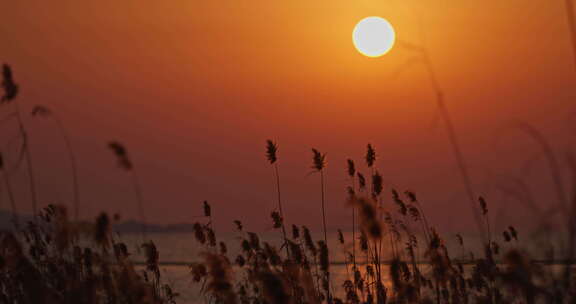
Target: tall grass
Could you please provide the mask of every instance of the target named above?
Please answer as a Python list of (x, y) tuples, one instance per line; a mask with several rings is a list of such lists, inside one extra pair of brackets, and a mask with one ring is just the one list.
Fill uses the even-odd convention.
[(19, 86), (14, 79), (12, 70), (10, 66), (6, 64), (3, 64), (3, 74), (2, 87), (4, 91), (4, 95), (0, 99), (1, 104), (14, 103), (14, 115), (10, 114), (9, 117), (14, 117), (17, 121), (21, 143), (20, 157), (17, 163), (17, 168), (23, 159), (26, 163), (29, 182), (29, 186), (31, 198), (32, 210), (35, 219), (37, 214), (38, 198), (36, 188), (35, 178), (30, 149), (29, 150), (28, 134), (23, 121), (18, 100), (16, 100), (20, 90)]
[[(328, 259), (328, 243), (327, 232), (325, 200), (325, 189), (324, 174), (324, 170), (326, 166), (326, 155), (313, 148), (312, 150), (313, 156), (312, 161), (312, 169), (319, 173), (320, 177), (321, 208), (322, 214), (322, 223), (324, 238), (324, 242), (320, 244), (321, 250), (326, 250), (326, 259)], [(330, 288), (330, 274), (327, 266), (324, 270), (326, 279), (324, 288), (326, 292), (326, 297), (329, 303), (331, 303)]]
[(8, 196), (10, 203), (12, 215), (12, 221), (16, 229), (20, 229), (19, 217), (14, 194), (12, 188), (8, 173), (6, 171), (4, 165), (4, 158), (2, 154), (0, 154), (0, 170), (2, 178), (4, 181), (4, 187), (8, 195)]
[(73, 197), (72, 201), (73, 201), (74, 218), (77, 222), (79, 220), (80, 210), (80, 195), (79, 188), (78, 171), (76, 158), (72, 144), (67, 131), (58, 115), (51, 110), (45, 106), (37, 105), (32, 109), (31, 115), (35, 117), (48, 117), (52, 119), (55, 123), (59, 132), (63, 139), (66, 147), (71, 168), (72, 179)]
[[(257, 233), (244, 230), (242, 222), (235, 221), (240, 248), (237, 252), (230, 251), (225, 239), (218, 239), (214, 228), (212, 207), (205, 200), (202, 207), (205, 221), (194, 224), (194, 239), (202, 252), (190, 266), (190, 279), (199, 286), (202, 299), (207, 303), (240, 304), (257, 303), (262, 304), (347, 303), (351, 304), (424, 303), (575, 303), (576, 297), (572, 261), (566, 259), (563, 274), (544, 267), (521, 248), (516, 228), (510, 226), (503, 231), (495, 231), (490, 221), (488, 201), (479, 196), (474, 203), (482, 218), (480, 230), (488, 239), (482, 241), (482, 250), (468, 260), (464, 259), (464, 238), (459, 234), (460, 258), (453, 258), (443, 237), (431, 224), (414, 192), (390, 189), (392, 204), (384, 206), (385, 195), (383, 178), (375, 165), (377, 157), (374, 147), (368, 144), (365, 160), (369, 171), (368, 180), (357, 169), (353, 161), (348, 160), (346, 173), (351, 181), (347, 201), (352, 210), (352, 261), (354, 266), (342, 282), (332, 282), (330, 275), (330, 245), (328, 241), (325, 192), (326, 155), (313, 148), (312, 169), (320, 175), (323, 240), (315, 241), (308, 227), (293, 225), (291, 239), (285, 232), (277, 156), (278, 147), (273, 141), (267, 141), (267, 157), (274, 170), (278, 199), (278, 213), (272, 217), (276, 228), (282, 227), (282, 242), (289, 254), (283, 257), (275, 246), (261, 239)], [(14, 232), (0, 232), (0, 303), (175, 303), (178, 295), (169, 285), (162, 283), (160, 267), (160, 252), (153, 241), (147, 240), (145, 225), (142, 231), (143, 273), (137, 271), (126, 246), (113, 231), (113, 221), (103, 212), (91, 223), (69, 222), (67, 208), (50, 205), (34, 215), (33, 220)], [(114, 154), (121, 169), (130, 172), (142, 223), (147, 224), (140, 186), (131, 160), (123, 144), (113, 141), (108, 146)], [(564, 195), (571, 243), (576, 235), (573, 218), (576, 208), (576, 194), (570, 204)], [(17, 215), (16, 204), (1, 153), (0, 168), (12, 206), (13, 215)], [(3, 83), (5, 98), (15, 98), (18, 90), (9, 73), (5, 73)], [(576, 184), (576, 162), (569, 153), (568, 165), (573, 175), (572, 183)], [(555, 157), (553, 174), (555, 183), (563, 183)], [(365, 261), (356, 261), (356, 227), (359, 232), (358, 249)], [(348, 247), (343, 232), (339, 231), (339, 243), (345, 251)], [(574, 249), (572, 242), (569, 247), (570, 258)], [(383, 240), (387, 235), (390, 242), (387, 246)], [(47, 109), (36, 109), (38, 115)]]
[(141, 188), (138, 177), (134, 169), (134, 167), (126, 149), (123, 144), (117, 141), (112, 141), (108, 143), (109, 150), (110, 148), (117, 159), (118, 166), (123, 170), (129, 172), (131, 179), (131, 183), (136, 197), (137, 207), (141, 222), (141, 232), (143, 241), (146, 241), (147, 237), (147, 229), (146, 227), (147, 223), (144, 206), (143, 198)]
[(279, 214), (279, 219), (277, 219), (277, 223), (281, 226), (284, 245), (288, 258), (290, 255), (290, 251), (289, 247), (287, 243), (288, 240), (285, 225), (285, 218), (282, 206), (279, 171), (277, 162), (278, 158), (277, 154), (278, 150), (278, 145), (271, 140), (266, 140), (266, 155), (269, 162), (273, 167), (274, 175), (275, 183), (276, 181), (277, 198)]
[[(352, 206), (352, 255), (353, 271), (356, 271), (356, 266), (357, 268), (356, 261), (356, 210), (355, 206)], [(355, 194), (356, 190), (355, 181), (356, 173), (356, 169), (354, 161), (350, 159), (347, 159), (347, 174), (350, 179), (351, 184), (349, 193), (352, 198)]]
[(80, 226), (70, 222), (65, 207), (50, 205), (39, 212), (37, 221), (31, 221), (20, 231), (14, 233), (0, 232), (0, 255), (2, 259), (0, 270), (0, 303), (28, 304), (75, 303), (109, 303), (126, 304), (133, 303), (170, 304), (174, 303), (177, 295), (169, 285), (163, 283), (158, 265), (160, 256), (153, 241), (143, 243), (145, 266), (144, 270), (138, 270), (131, 259), (127, 245), (116, 238), (112, 231), (112, 223), (106, 213), (101, 214), (92, 222), (87, 222)]
[(425, 45), (420, 46), (402, 42), (403, 46), (418, 53), (420, 58), (419, 62), (423, 63), (426, 70), (433, 93), (439, 116), (443, 123), (454, 159), (456, 163), (465, 192), (468, 199), (470, 209), (478, 231), (485, 242), (487, 236), (483, 235), (482, 222), (476, 202), (476, 196), (472, 181), (460, 142), (455, 125), (446, 104), (444, 92), (438, 80), (433, 62)]

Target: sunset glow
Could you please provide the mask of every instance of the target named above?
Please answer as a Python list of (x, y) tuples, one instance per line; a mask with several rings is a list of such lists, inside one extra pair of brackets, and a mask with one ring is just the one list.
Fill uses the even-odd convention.
[(576, 213), (572, 213), (576, 194), (576, 0), (548, 1), (497, 0), (487, 1), (335, 1), (331, 0), (171, 1), (111, 0), (53, 1), (1, 0), (0, 57), (0, 303), (86, 303), (225, 304), (248, 303), (294, 304), (449, 303), (576, 303)]

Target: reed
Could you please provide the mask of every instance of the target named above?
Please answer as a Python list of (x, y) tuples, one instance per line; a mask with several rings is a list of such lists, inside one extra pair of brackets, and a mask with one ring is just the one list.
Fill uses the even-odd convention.
[(283, 245), (286, 249), (286, 253), (289, 258), (290, 256), (290, 251), (289, 247), (286, 243), (288, 239), (284, 222), (285, 222), (285, 218), (282, 206), (281, 192), (280, 183), (280, 179), (277, 158), (278, 147), (277, 143), (271, 140), (266, 140), (266, 156), (269, 162), (273, 167), (274, 177), (276, 184), (278, 208), (279, 212), (279, 218), (276, 219), (279, 224), (280, 228), (281, 227), (284, 245)]
[[(38, 213), (38, 220), (29, 222), (20, 232), (0, 232), (0, 251), (3, 263), (0, 269), (0, 298), (2, 303), (116, 303), (120, 304), (135, 303), (166, 304), (175, 303), (177, 295), (168, 284), (162, 282), (158, 266), (160, 255), (153, 242), (145, 244), (146, 267), (142, 270), (138, 270), (131, 261), (128, 246), (115, 238), (112, 232), (111, 222), (107, 214), (102, 213), (93, 221), (84, 223), (82, 227), (73, 224), (68, 220), (66, 208), (55, 205), (49, 205)], [(71, 235), (81, 238), (78, 242), (72, 240)]]
[(19, 137), (22, 141), (19, 160), (18, 161), (16, 167), (18, 167), (22, 159), (26, 162), (29, 182), (29, 187), (31, 198), (32, 208), (34, 219), (36, 219), (38, 202), (37, 201), (38, 197), (36, 187), (34, 169), (30, 149), (29, 150), (28, 134), (23, 121), (18, 100), (16, 100), (20, 90), (19, 85), (14, 81), (13, 72), (10, 66), (4, 63), (2, 67), (3, 71), (3, 75), (2, 86), (4, 93), (0, 100), (0, 104), (14, 103), (14, 115), (10, 115), (10, 117), (14, 117), (17, 122), (19, 130)]
[(45, 106), (38, 105), (33, 108), (31, 115), (34, 117), (38, 117), (51, 118), (56, 125), (58, 130), (64, 141), (67, 151), (71, 169), (72, 181), (73, 195), (74, 217), (75, 221), (79, 221), (80, 211), (80, 200), (79, 181), (77, 163), (76, 158), (72, 144), (69, 136), (67, 131), (58, 115), (51, 110)]
[(481, 218), (476, 203), (476, 197), (473, 186), (472, 181), (456, 129), (455, 125), (446, 104), (444, 92), (438, 80), (433, 62), (425, 45), (418, 46), (403, 42), (403, 46), (418, 53), (419, 60), (424, 66), (429, 79), (430, 84), (432, 88), (439, 116), (443, 123), (454, 159), (458, 168), (460, 176), (469, 204), (477, 229), (485, 241), (483, 233)]
[(324, 171), (326, 164), (326, 154), (323, 154), (316, 149), (312, 149), (313, 155), (313, 163), (312, 168), (320, 174), (320, 183), (321, 203), (321, 207), (322, 213), (324, 240), (327, 244), (327, 234), (326, 221), (325, 202), (325, 198)]
[[(346, 172), (351, 181), (348, 191), (348, 204), (353, 210), (352, 260), (354, 264), (352, 275), (339, 282), (331, 282), (330, 245), (327, 241), (327, 233), (324, 171), (326, 167), (326, 155), (313, 148), (313, 170), (320, 174), (323, 240), (315, 241), (308, 227), (292, 225), (292, 239), (288, 239), (285, 231), (277, 161), (277, 145), (269, 140), (267, 144), (267, 158), (274, 168), (278, 197), (278, 212), (271, 213), (275, 228), (283, 227), (282, 242), (291, 255), (281, 256), (282, 248), (278, 249), (255, 232), (245, 231), (242, 222), (234, 220), (240, 245), (237, 253), (233, 251), (225, 239), (217, 239), (214, 227), (212, 206), (205, 200), (202, 205), (204, 222), (194, 224), (194, 237), (202, 252), (197, 260), (190, 264), (190, 279), (201, 286), (200, 293), (206, 303), (238, 304), (252, 303), (309, 304), (332, 303), (336, 304), (435, 303), (573, 303), (576, 298), (576, 288), (573, 277), (573, 260), (562, 261), (565, 267), (561, 274), (531, 258), (518, 241), (519, 231), (511, 225), (497, 234), (490, 225), (488, 203), (483, 197), (478, 197), (475, 206), (482, 216), (482, 233), (487, 236), (487, 243), (482, 239), (482, 250), (468, 261), (464, 259), (464, 238), (457, 234), (461, 258), (453, 258), (442, 236), (431, 224), (414, 192), (391, 189), (393, 204), (383, 207), (383, 178), (375, 166), (377, 155), (371, 144), (367, 146), (366, 161), (369, 181), (357, 170), (353, 161), (347, 160)], [(34, 220), (14, 232), (0, 232), (0, 303), (129, 303), (174, 304), (178, 295), (169, 285), (162, 282), (160, 251), (151, 239), (141, 243), (144, 260), (142, 273), (136, 269), (126, 246), (114, 232), (111, 218), (103, 212), (91, 223), (70, 222), (66, 207), (50, 205), (38, 212)], [(108, 147), (112, 150), (121, 169), (131, 173), (142, 223), (145, 224), (143, 200), (132, 162), (124, 146), (118, 142), (110, 142)], [(569, 198), (565, 188), (557, 192), (559, 203), (556, 207), (567, 212), (566, 224), (570, 233), (568, 258), (572, 256), (575, 231), (573, 216), (576, 209), (576, 194)], [(11, 190), (8, 171), (0, 153), (0, 171), (11, 203), (13, 216), (17, 216), (16, 203)], [(564, 186), (559, 159), (548, 157), (553, 183)], [(9, 72), (2, 82), (5, 98), (15, 98), (18, 88)], [(569, 152), (567, 168), (572, 172), (572, 186), (576, 189), (576, 162)], [(359, 253), (365, 256), (364, 263), (356, 260), (355, 228), (359, 229)], [(387, 233), (390, 238), (391, 253), (384, 257), (382, 239)], [(338, 229), (338, 245), (346, 250), (348, 244), (342, 231)], [(35, 116), (48, 114), (47, 108), (34, 108)], [(545, 153), (554, 156), (552, 149), (546, 145)]]
[[(352, 206), (352, 255), (353, 271), (356, 271), (356, 228), (356, 210), (355, 206)], [(351, 186), (351, 190), (350, 192), (351, 196), (355, 196), (355, 183), (356, 169), (354, 161), (350, 159), (347, 159), (347, 174), (350, 179)]]
[[(313, 148), (312, 150), (313, 156), (313, 163), (312, 168), (320, 174), (321, 206), (322, 216), (322, 220), (324, 239), (324, 244), (326, 247), (328, 243), (327, 238), (327, 227), (326, 220), (325, 201), (325, 197), (324, 170), (326, 166), (326, 155)], [(330, 294), (330, 274), (327, 268), (325, 274), (325, 281), (324, 283), (328, 286), (325, 286), (326, 296), (328, 302), (331, 303), (332, 301)]]
[(112, 141), (108, 143), (108, 147), (113, 153), (117, 159), (117, 161), (119, 168), (129, 173), (131, 178), (131, 182), (135, 196), (136, 196), (137, 208), (140, 218), (141, 222), (141, 229), (142, 239), (145, 243), (147, 239), (147, 230), (146, 226), (147, 222), (145, 212), (143, 198), (141, 188), (138, 177), (136, 173), (132, 162), (128, 154), (127, 150), (123, 144), (117, 141)]
[(12, 221), (16, 229), (20, 229), (20, 225), (18, 212), (15, 198), (9, 178), (9, 176), (4, 167), (4, 159), (2, 154), (0, 154), (0, 170), (2, 177), (4, 181), (4, 186), (8, 195), (8, 196), (10, 203), (12, 215)]

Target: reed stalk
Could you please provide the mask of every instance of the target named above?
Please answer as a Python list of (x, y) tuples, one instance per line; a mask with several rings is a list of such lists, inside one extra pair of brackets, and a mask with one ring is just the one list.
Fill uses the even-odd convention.
[(72, 144), (69, 136), (67, 131), (58, 115), (54, 112), (46, 107), (41, 105), (38, 105), (33, 108), (32, 112), (32, 116), (49, 117), (54, 121), (59, 132), (62, 137), (67, 151), (70, 164), (72, 177), (74, 217), (75, 221), (79, 221), (80, 211), (80, 200), (79, 183), (77, 163), (76, 158)]
[(1, 104), (14, 102), (14, 116), (17, 122), (21, 141), (22, 139), (22, 144), (18, 164), (22, 159), (26, 162), (29, 184), (34, 221), (36, 221), (37, 211), (37, 192), (34, 177), (34, 167), (33, 167), (31, 155), (29, 147), (28, 136), (22, 117), (20, 109), (19, 102), (16, 98), (20, 90), (19, 86), (14, 79), (12, 70), (10, 66), (6, 64), (3, 64), (2, 69), (3, 77), (1, 85), (4, 91), (2, 98), (0, 100)]
[(281, 227), (284, 245), (286, 251), (287, 257), (290, 258), (290, 249), (288, 244), (288, 240), (285, 225), (285, 219), (283, 210), (282, 205), (282, 200), (280, 182), (279, 170), (277, 161), (278, 159), (277, 154), (278, 146), (275, 142), (271, 140), (267, 140), (266, 145), (267, 143), (266, 152), (267, 158), (270, 163), (273, 167), (273, 172), (276, 185), (278, 208), (281, 219)]
[(4, 167), (4, 160), (2, 154), (0, 154), (0, 170), (8, 196), (8, 197), (10, 201), (12, 216), (12, 220), (14, 225), (16, 229), (20, 229), (19, 216), (17, 210), (16, 202), (15, 199), (11, 184), (9, 180), (9, 176)]
[[(320, 174), (320, 183), (321, 203), (322, 219), (324, 239), (324, 243), (327, 251), (328, 246), (327, 237), (327, 230), (325, 204), (325, 190), (324, 171), (326, 164), (326, 159), (325, 161), (326, 154), (321, 154), (317, 149), (312, 149), (313, 155), (313, 164), (312, 168)], [(331, 303), (330, 288), (329, 286), (326, 290), (328, 303)], [(326, 279), (330, 287), (330, 275), (329, 271), (326, 271)]]
[(141, 224), (141, 231), (143, 242), (146, 242), (147, 237), (146, 224), (146, 219), (143, 201), (143, 197), (138, 177), (136, 173), (132, 162), (124, 145), (119, 142), (115, 141), (108, 142), (108, 147), (110, 148), (117, 158), (118, 166), (122, 169), (129, 172), (131, 176), (131, 182), (135, 196), (136, 196), (138, 212), (140, 216)]

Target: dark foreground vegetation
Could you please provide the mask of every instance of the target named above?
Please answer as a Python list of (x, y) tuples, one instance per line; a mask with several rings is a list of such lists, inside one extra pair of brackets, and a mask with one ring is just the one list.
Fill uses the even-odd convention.
[[(566, 262), (555, 268), (536, 263), (518, 244), (519, 232), (511, 226), (504, 231), (492, 231), (488, 214), (490, 205), (480, 196), (472, 207), (480, 228), (482, 252), (468, 252), (463, 236), (456, 235), (461, 249), (456, 253), (449, 251), (442, 237), (427, 218), (415, 192), (384, 188), (382, 177), (375, 165), (377, 154), (372, 146), (368, 145), (364, 162), (367, 175), (360, 173), (353, 160), (348, 160), (346, 171), (350, 180), (347, 203), (350, 213), (350, 223), (344, 227), (352, 232), (349, 240), (340, 230), (337, 244), (329, 244), (326, 227), (326, 203), (324, 199), (326, 155), (313, 148), (311, 168), (319, 177), (319, 209), (323, 225), (322, 238), (314, 241), (308, 227), (285, 224), (278, 159), (278, 147), (274, 141), (267, 141), (266, 158), (272, 167), (277, 194), (277, 205), (271, 215), (272, 226), (278, 230), (279, 247), (261, 240), (256, 233), (245, 231), (241, 221), (235, 221), (241, 249), (237, 252), (228, 252), (229, 244), (218, 238), (212, 222), (212, 210), (207, 201), (202, 204), (205, 220), (194, 224), (193, 228), (197, 246), (202, 247), (202, 252), (189, 267), (191, 279), (200, 287), (199, 301), (207, 303), (280, 303), (572, 303), (576, 302), (576, 288), (572, 268), (574, 229), (574, 198), (562, 202), (566, 208), (567, 253), (559, 258)], [(5, 163), (0, 153), (0, 174), (11, 205), (13, 228), (0, 233), (0, 303), (177, 303), (178, 293), (162, 281), (159, 265), (160, 254), (143, 225), (140, 232), (142, 240), (138, 249), (146, 259), (144, 267), (136, 267), (130, 257), (129, 249), (113, 230), (113, 219), (103, 212), (91, 223), (78, 220), (81, 204), (74, 154), (64, 128), (53, 112), (43, 106), (33, 107), (32, 116), (55, 118), (66, 141), (72, 170), (71, 179), (75, 189), (72, 195), (73, 219), (64, 206), (51, 205), (38, 211), (33, 169), (26, 131), (16, 99), (19, 89), (9, 66), (3, 65), (2, 104), (15, 106), (9, 117), (19, 125), (20, 156), (14, 165)], [(16, 199), (11, 191), (10, 174), (25, 165), (28, 174), (33, 216), (23, 224), (18, 217)], [(118, 161), (119, 167), (130, 174), (141, 222), (147, 222), (136, 172), (125, 147), (115, 140), (108, 145)], [(347, 278), (337, 282), (331, 274), (331, 259), (336, 251), (343, 252)], [(551, 261), (560, 257), (550, 256)]]

